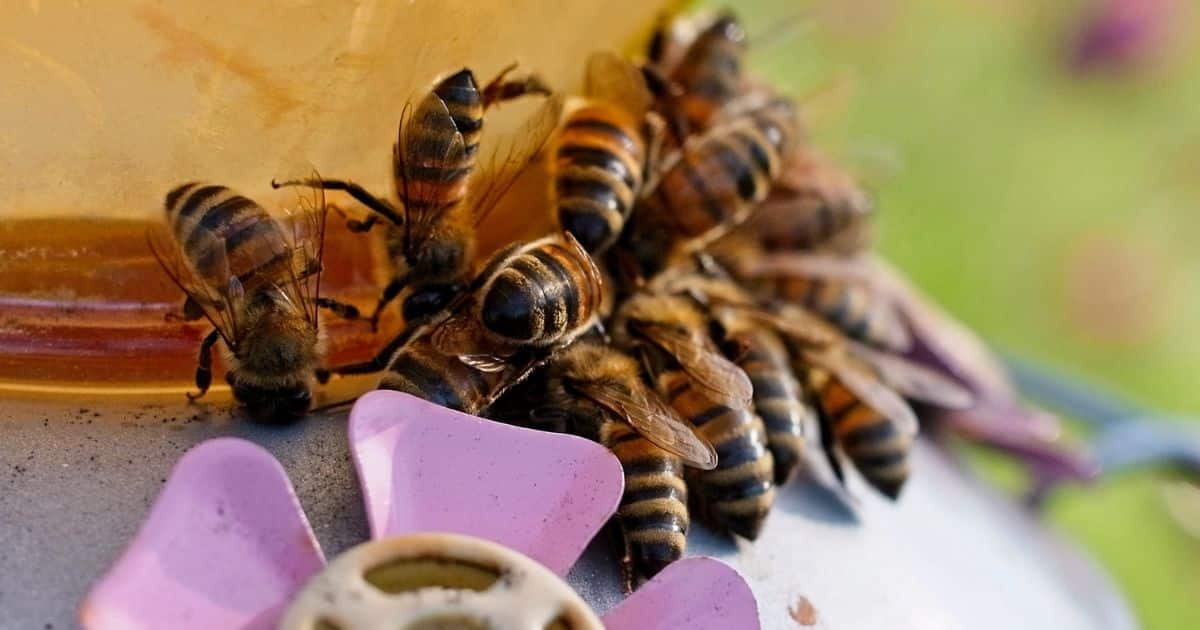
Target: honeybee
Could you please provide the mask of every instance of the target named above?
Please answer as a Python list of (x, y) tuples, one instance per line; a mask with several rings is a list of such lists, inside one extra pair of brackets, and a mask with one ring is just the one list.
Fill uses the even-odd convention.
[(917, 418), (902, 396), (946, 409), (962, 409), (972, 404), (972, 395), (957, 383), (925, 367), (846, 339), (836, 327), (794, 304), (777, 304), (763, 308), (731, 282), (716, 282), (701, 275), (685, 273), (673, 278), (660, 279), (655, 287), (662, 291), (685, 293), (723, 320), (740, 319), (755, 322), (772, 330), (789, 345), (795, 375), (815, 393), (823, 447), (836, 476), (843, 478), (836, 451), (843, 450), (871, 485), (890, 498), (896, 498), (908, 474), (908, 453), (917, 432)]
[(717, 463), (716, 451), (650, 389), (643, 380), (637, 360), (599, 339), (582, 339), (555, 357), (548, 365), (546, 391), (536, 415), (561, 418), (561, 429), (597, 441), (610, 449), (622, 464), (625, 475), (625, 489), (617, 515), (626, 542), (626, 584), (631, 586), (634, 574), (648, 578), (684, 555), (689, 521), (684, 465), (711, 470)]
[(788, 101), (780, 99), (758, 108), (689, 141), (664, 160), (655, 188), (634, 211), (624, 243), (639, 275), (649, 278), (665, 268), (673, 258), (698, 251), (746, 219), (756, 204), (765, 199), (781, 169), (794, 140), (795, 126), (794, 111)]
[[(440, 312), (469, 284), (475, 244), (475, 228), (546, 141), (561, 115), (562, 98), (552, 92), (534, 75), (509, 80), (514, 63), (480, 90), (472, 71), (465, 68), (439, 81), (415, 107), (406, 104), (402, 113), (397, 141), (393, 148), (394, 185), (403, 210), (354, 183), (335, 179), (313, 179), (272, 182), (274, 187), (299, 185), (343, 191), (373, 212), (364, 220), (350, 220), (348, 225), (353, 231), (366, 232), (382, 219), (387, 225), (385, 244), (396, 274), (382, 293), (370, 320), (375, 327), (384, 308), (408, 287), (401, 309), (408, 325), (420, 324)], [(486, 107), (529, 94), (551, 95), (513, 138), (513, 144), (505, 151), (495, 151), (485, 173), (475, 173)]]
[(357, 308), (320, 296), (319, 291), (326, 210), (320, 191), (297, 207), (290, 227), (277, 222), (261, 205), (223, 186), (192, 182), (174, 188), (165, 197), (166, 227), (148, 231), (148, 244), (162, 267), (187, 296), (181, 315), (172, 316), (187, 320), (206, 318), (214, 327), (201, 344), (195, 380), (198, 391), (187, 396), (194, 400), (204, 395), (212, 383), (212, 348), (219, 340), (227, 379), (234, 395), (254, 419), (266, 422), (288, 422), (304, 416), (310, 406), (312, 380), (324, 353), (318, 322), (318, 308), (327, 308), (345, 317), (357, 318)]
[(589, 253), (598, 255), (614, 243), (641, 192), (647, 169), (655, 160), (657, 139), (661, 137), (661, 120), (648, 113), (653, 99), (636, 67), (612, 53), (595, 53), (588, 60), (585, 73), (585, 103), (568, 114), (558, 138), (554, 163), (554, 195), (557, 219), (561, 227), (575, 236)]
[(747, 229), (770, 251), (827, 252), (840, 255), (852, 255), (864, 250), (870, 242), (870, 220), (876, 211), (873, 201), (849, 173), (813, 150), (805, 148), (793, 152), (775, 187), (747, 224)]
[(401, 332), (371, 360), (334, 368), (331, 373), (356, 374), (386, 371), (378, 387), (406, 392), (454, 409), (477, 414), (499, 398), (502, 393), (595, 324), (603, 290), (602, 280), (591, 258), (569, 234), (555, 234), (535, 241), (514, 244), (495, 253), (465, 292), (449, 306), (445, 318), (410, 331)]
[(708, 129), (727, 107), (746, 93), (746, 80), (742, 69), (747, 47), (746, 34), (736, 17), (730, 11), (688, 19), (678, 18), (660, 23), (651, 38), (646, 55), (646, 73), (660, 97), (659, 103), (662, 113), (672, 124), (676, 145), (689, 135)]
[(887, 292), (878, 287), (868, 267), (860, 260), (783, 252), (762, 256), (754, 261), (749, 272), (751, 283), (778, 299), (799, 304), (820, 315), (843, 331), (848, 336), (876, 347), (894, 352), (905, 352), (911, 345), (911, 335), (898, 306)]
[(614, 321), (614, 335), (621, 343), (641, 354), (660, 396), (695, 428), (717, 450), (717, 467), (712, 470), (689, 470), (688, 477), (700, 515), (720, 530), (732, 532), (748, 539), (756, 538), (773, 502), (775, 493), (773, 459), (766, 447), (766, 437), (762, 421), (751, 409), (752, 385), (745, 373), (722, 355), (709, 338), (706, 317), (692, 301), (681, 296), (642, 292), (631, 297), (619, 308)]

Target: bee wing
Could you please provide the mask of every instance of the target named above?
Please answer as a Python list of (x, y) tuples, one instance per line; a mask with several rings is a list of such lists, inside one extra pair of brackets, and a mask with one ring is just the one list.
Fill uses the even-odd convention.
[(468, 202), (474, 214), (476, 226), (481, 224), (509, 190), (518, 177), (535, 159), (558, 124), (562, 114), (564, 103), (564, 96), (556, 93), (546, 98), (537, 111), (526, 120), (517, 131), (508, 137), (503, 145), (496, 147), (474, 177), (475, 184), (472, 188)]
[(801, 307), (793, 305), (782, 305), (776, 313), (758, 308), (747, 308), (743, 309), (747, 316), (771, 328), (788, 339), (808, 346), (825, 347), (835, 344), (843, 337), (836, 328), (824, 320)]
[(584, 94), (590, 98), (618, 105), (639, 117), (653, 105), (653, 97), (640, 70), (625, 58), (609, 51), (600, 51), (592, 54), (587, 61), (584, 80)]
[(893, 422), (901, 432), (910, 435), (916, 435), (918, 430), (917, 418), (911, 408), (897, 393), (881, 382), (869, 370), (851, 361), (843, 353), (829, 351), (804, 354), (807, 360), (826, 369), (845, 387), (860, 398), (862, 402)]
[[(417, 207), (408, 200), (436, 198), (435, 191), (447, 185), (466, 156), (465, 142), (444, 102), (430, 90), (414, 109), (409, 101), (402, 112), (397, 143), (394, 148), (395, 155), (394, 164), (396, 181), (400, 182), (400, 192), (404, 205), (406, 229), (410, 232), (423, 230), (447, 209), (432, 209)], [(430, 179), (427, 174), (438, 171), (443, 177)]]
[(719, 400), (728, 400), (734, 405), (746, 406), (750, 404), (753, 391), (749, 378), (742, 369), (705, 344), (699, 343), (692, 336), (671, 327), (645, 322), (638, 325), (639, 332), (674, 358), (699, 387), (706, 390)]
[(899, 356), (885, 353), (858, 343), (848, 342), (848, 348), (853, 356), (869, 364), (887, 386), (907, 398), (939, 407), (954, 410), (968, 409), (974, 402), (974, 396), (970, 391), (951, 379), (935, 371)]
[(764, 253), (755, 260), (747, 263), (745, 268), (752, 277), (775, 276), (790, 277), (794, 276), (826, 278), (874, 287), (878, 285), (871, 268), (860, 259), (788, 252)]
[(440, 323), (431, 334), (431, 342), (436, 351), (446, 355), (457, 356), (479, 354), (480, 348), (480, 324), (472, 308), (455, 313)]
[[(323, 188), (295, 188), (296, 198), (282, 209), (286, 217), (282, 225), (292, 260), (287, 280), (282, 288), (286, 297), (303, 310), (306, 319), (314, 330), (318, 324), (318, 301), (323, 270), (323, 258), (327, 219), (327, 209)], [(320, 180), (320, 175), (310, 164), (300, 173), (305, 178)]]
[(706, 470), (714, 469), (717, 463), (717, 455), (713, 446), (697, 434), (695, 430), (675, 412), (654, 395), (642, 388), (626, 392), (604, 383), (585, 382), (577, 384), (578, 389), (587, 397), (623, 419), (648, 440), (664, 450), (680, 457), (687, 465)]
[(481, 372), (492, 373), (497, 373), (509, 368), (511, 364), (506, 358), (494, 355), (486, 354), (464, 354), (457, 356), (459, 360), (466, 365)]
[(240, 337), (237, 318), (243, 296), (241, 283), (229, 272), (230, 268), (223, 243), (207, 232), (198, 232), (195, 237), (203, 239), (196, 251), (207, 260), (211, 261), (212, 277), (226, 278), (226, 284), (218, 289), (198, 275), (185, 256), (178, 242), (170, 233), (166, 226), (157, 226), (146, 230), (147, 243), (152, 253), (170, 279), (195, 303), (200, 307), (205, 317), (221, 335), (227, 347), (235, 348)]

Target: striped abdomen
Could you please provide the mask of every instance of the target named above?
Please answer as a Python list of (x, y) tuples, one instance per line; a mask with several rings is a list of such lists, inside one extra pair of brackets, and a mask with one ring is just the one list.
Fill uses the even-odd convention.
[(909, 470), (908, 457), (913, 441), (912, 437), (900, 431), (894, 423), (863, 403), (835, 379), (829, 378), (819, 387), (819, 401), (838, 444), (866, 480), (880, 492), (892, 499), (897, 498), (907, 478)]
[(484, 372), (468, 366), (456, 356), (441, 353), (432, 346), (428, 336), (421, 336), (401, 348), (391, 360), (377, 388), (404, 392), (442, 406), (472, 414), (478, 414), (501, 385), (507, 370), (502, 372)]
[(672, 562), (682, 557), (686, 549), (686, 536), (689, 524), (686, 487), (683, 477), (683, 465), (681, 460), (654, 445), (626, 424), (616, 420), (605, 423), (601, 429), (601, 440), (614, 454), (621, 463), (625, 474), (625, 487), (618, 513), (635, 567), (644, 576), (651, 577)]
[(782, 485), (794, 475), (804, 454), (806, 428), (813, 425), (812, 411), (805, 400), (800, 384), (792, 373), (789, 355), (784, 344), (772, 331), (761, 328), (751, 328), (729, 338), (742, 350), (735, 363), (746, 372), (752, 382), (754, 410), (763, 421), (768, 447), (774, 458), (775, 484)]
[(484, 285), (479, 302), (479, 315), (489, 332), (512, 343), (543, 346), (555, 343), (590, 323), (602, 300), (599, 273), (590, 257), (583, 251), (560, 239), (542, 239), (507, 259)]
[(779, 172), (781, 158), (770, 140), (747, 118), (735, 124), (718, 129), (683, 149), (680, 159), (664, 173), (649, 201), (646, 211), (654, 215), (647, 229), (658, 229), (663, 226), (670, 230), (676, 242), (690, 243), (694, 246), (702, 245), (745, 220), (753, 206), (765, 198)]
[(773, 457), (767, 449), (763, 421), (749, 409), (739, 409), (712, 402), (691, 383), (690, 377), (681, 371), (669, 371), (658, 376), (659, 389), (672, 407), (696, 426), (700, 435), (715, 447), (718, 457), (717, 468), (707, 471), (689, 470), (689, 481), (696, 483), (692, 487), (707, 520), (720, 529), (732, 532), (748, 539), (755, 539), (773, 503), (775, 495)]
[(218, 292), (225, 290), (231, 278), (237, 278), (248, 292), (259, 286), (286, 278), (293, 261), (289, 243), (280, 227), (263, 207), (226, 187), (192, 182), (177, 187), (166, 194), (165, 205), (168, 224), (187, 258), (201, 277)]
[[(483, 124), (483, 104), (476, 80), (472, 72), (465, 68), (439, 82), (419, 104), (402, 129), (397, 150), (403, 152), (402, 158), (395, 161), (397, 187), (407, 210), (412, 213), (441, 210), (457, 204), (466, 196), (468, 178), (475, 166), (479, 139)], [(445, 148), (453, 134), (462, 134), (464, 150), (460, 155), (447, 156)]]
[(692, 129), (704, 130), (726, 105), (743, 94), (743, 59), (746, 53), (745, 33), (735, 18), (727, 14), (719, 17), (707, 28), (699, 33), (689, 46), (678, 66), (672, 71), (671, 80), (682, 89), (682, 112)]
[(881, 303), (886, 297), (868, 287), (858, 284), (823, 278), (794, 275), (766, 276), (757, 280), (763, 290), (780, 299), (804, 306), (836, 326), (848, 336), (880, 348), (892, 350), (904, 350), (908, 342), (908, 336), (890, 303)]
[(580, 108), (568, 116), (558, 142), (555, 161), (555, 186), (557, 218), (563, 229), (572, 233), (588, 252), (596, 254), (612, 245), (628, 217), (641, 186), (645, 159), (645, 148), (637, 122), (629, 114), (613, 106), (594, 104)]

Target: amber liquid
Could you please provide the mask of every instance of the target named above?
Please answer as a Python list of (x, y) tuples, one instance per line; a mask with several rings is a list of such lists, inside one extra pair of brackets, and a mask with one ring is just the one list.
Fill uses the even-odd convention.
[[(182, 390), (191, 386), (200, 342), (211, 326), (205, 321), (186, 323), (166, 320), (165, 315), (181, 306), (184, 295), (163, 272), (147, 247), (145, 235), (151, 221), (60, 218), (6, 221), (0, 224), (0, 390), (129, 392)], [(354, 304), (369, 314), (387, 275), (384, 255), (377, 237), (350, 233), (338, 222), (329, 222), (322, 293)], [(372, 334), (364, 322), (349, 322), (322, 313), (322, 325), (327, 338), (328, 360), (333, 364), (368, 358), (398, 325), (398, 316), (386, 317), (378, 334)]]

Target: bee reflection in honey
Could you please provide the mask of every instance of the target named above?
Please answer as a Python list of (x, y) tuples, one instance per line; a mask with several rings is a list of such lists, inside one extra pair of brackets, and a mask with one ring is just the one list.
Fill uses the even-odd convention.
[(357, 309), (319, 295), (326, 211), (322, 194), (300, 201), (289, 226), (273, 218), (261, 205), (223, 186), (192, 182), (174, 188), (165, 196), (166, 229), (152, 229), (147, 235), (151, 249), (166, 273), (188, 296), (181, 313), (168, 316), (188, 320), (206, 318), (215, 328), (202, 340), (195, 380), (198, 392), (187, 394), (193, 400), (206, 394), (212, 380), (212, 348), (222, 340), (222, 359), (228, 370), (225, 376), (235, 396), (254, 419), (279, 424), (301, 418), (309, 410), (314, 375), (322, 360), (324, 351), (318, 324), (318, 308), (326, 308), (343, 317), (358, 318)]

